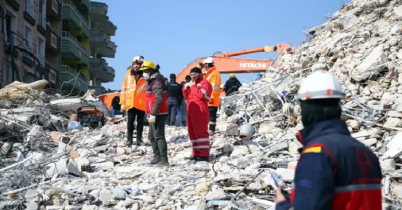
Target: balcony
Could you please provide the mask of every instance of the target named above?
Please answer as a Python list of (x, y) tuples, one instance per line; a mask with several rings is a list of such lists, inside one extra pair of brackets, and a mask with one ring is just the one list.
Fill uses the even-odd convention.
[(75, 29), (77, 30), (81, 30), (83, 34), (89, 37), (89, 25), (88, 21), (76, 7), (72, 1), (70, 0), (63, 0), (63, 10), (62, 19), (65, 20), (72, 20), (68, 22), (68, 27), (73, 30)]
[(105, 57), (114, 58), (115, 56), (117, 45), (116, 47), (115, 43), (110, 40), (110, 36), (108, 36), (105, 32), (101, 30), (91, 29), (90, 43), (93, 50), (92, 52), (92, 56), (97, 57)]
[(60, 75), (61, 77), (61, 84), (63, 84), (64, 82), (63, 88), (75, 88), (83, 92), (86, 92), (88, 89), (88, 82), (83, 74), (79, 73), (72, 68), (66, 65), (61, 65)]
[(38, 14), (38, 21), (37, 30), (43, 34), (44, 35), (46, 35), (46, 18), (43, 14), (39, 13)]
[(105, 59), (99, 58), (91, 58), (90, 61), (90, 69), (89, 67), (90, 74), (96, 75), (96, 78), (102, 80), (102, 82), (110, 82), (114, 80), (115, 74), (114, 69), (108, 66), (108, 64)]
[(62, 47), (61, 45), (62, 51), (62, 56), (68, 59), (77, 59), (81, 60), (81, 62), (87, 64), (85, 65), (89, 65), (89, 53), (81, 43), (73, 36), (70, 33), (66, 32), (62, 32)]
[(18, 0), (6, 0), (7, 3), (17, 11), (19, 11), (19, 9), (20, 5)]
[(46, 5), (46, 15), (56, 21), (60, 21), (61, 19), (61, 4), (60, 0), (47, 0)]
[(107, 17), (108, 8), (107, 4), (99, 2), (91, 2), (90, 12), (92, 24), (92, 26), (96, 26), (97, 29), (100, 29), (104, 31), (109, 35), (115, 35), (115, 34), (117, 27), (110, 21), (108, 15)]
[(90, 8), (90, 0), (74, 0), (72, 1), (76, 4), (74, 5), (77, 5), (78, 9), (82, 11), (88, 11)]
[(24, 16), (25, 20), (27, 20), (31, 25), (35, 25), (34, 10), (33, 0), (25, 0), (25, 5)]
[(90, 40), (93, 42), (105, 42), (105, 44), (108, 40), (108, 37), (105, 31), (102, 30), (92, 29), (90, 31)]
[(102, 15), (106, 15), (108, 11), (108, 5), (106, 3), (98, 2), (91, 2), (90, 5), (90, 12), (91, 14)]
[(112, 75), (113, 76), (113, 80), (115, 76), (115, 71), (113, 67), (108, 66), (107, 69), (107, 73)]

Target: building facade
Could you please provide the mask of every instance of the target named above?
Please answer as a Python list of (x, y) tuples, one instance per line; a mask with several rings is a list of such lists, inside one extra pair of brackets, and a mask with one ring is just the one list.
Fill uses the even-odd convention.
[(28, 83), (41, 79), (49, 80), (49, 88), (57, 89), (64, 93), (76, 95), (84, 93), (90, 88), (95, 89), (98, 95), (106, 90), (102, 87), (102, 83), (114, 81), (115, 70), (109, 66), (104, 58), (114, 58), (117, 46), (109, 37), (114, 36), (117, 28), (109, 19), (107, 15), (108, 7), (105, 3), (95, 2), (88, 0), (1, 0), (0, 5), (1, 28), (0, 35), (1, 40), (0, 49), (0, 88), (5, 86), (15, 81), (20, 81)]
[(96, 89), (96, 94), (100, 94), (106, 91), (102, 86), (102, 83), (114, 81), (115, 71), (112, 67), (108, 66), (108, 64), (104, 58), (114, 58), (115, 56), (117, 45), (111, 40), (111, 36), (115, 35), (117, 27), (110, 21), (107, 15), (108, 11), (108, 7), (105, 3), (97, 2), (91, 2), (90, 9), (91, 28), (90, 33), (91, 59), (90, 57), (90, 75), (91, 89)]
[[(28, 83), (41, 79), (47, 79), (49, 82), (49, 87), (58, 89), (59, 83), (58, 73), (60, 65), (60, 45), (58, 41), (58, 35), (60, 34), (61, 18), (61, 0), (6, 0), (1, 2), (0, 14), (2, 19), (1, 24), (1, 39), (2, 43), (0, 46), (0, 77), (1, 78), (0, 85), (2, 87), (15, 81), (20, 81)], [(52, 51), (54, 53), (48, 54)]]
[(81, 94), (87, 91), (89, 83), (89, 58), (90, 54), (89, 37), (90, 28), (89, 17), (90, 0), (63, 0), (62, 17), (62, 33), (61, 37), (62, 41), (61, 48), (62, 55), (61, 76), (61, 89), (63, 93), (76, 95)]
[(96, 90), (96, 94), (100, 94), (106, 90), (102, 87), (102, 83), (114, 81), (115, 73), (114, 69), (108, 66), (107, 61), (102, 57), (114, 58), (117, 47), (115, 43), (110, 40), (110, 37), (114, 35), (117, 27), (110, 21), (107, 15), (108, 6), (104, 3), (96, 2), (91, 2), (88, 0), (63, 0), (63, 13), (62, 17), (63, 21), (62, 34), (62, 52), (61, 81), (64, 83), (62, 88), (68, 91), (72, 88), (78, 93), (84, 93), (88, 88)]

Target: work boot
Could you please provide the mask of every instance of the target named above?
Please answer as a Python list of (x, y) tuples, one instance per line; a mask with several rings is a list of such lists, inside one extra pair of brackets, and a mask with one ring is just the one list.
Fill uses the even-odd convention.
[(214, 131), (210, 130), (208, 130), (209, 136), (213, 136), (214, 135)]
[(153, 159), (150, 163), (150, 164), (154, 164), (152, 165), (157, 164), (161, 161), (161, 157), (159, 155), (155, 155)]
[(196, 157), (195, 159), (192, 155), (188, 157), (184, 157), (185, 160), (189, 160), (192, 161), (196, 159)]
[(168, 159), (166, 156), (165, 158), (161, 158), (158, 164), (158, 166), (168, 166), (169, 165), (168, 160)]
[(145, 143), (141, 140), (137, 140), (137, 143), (136, 141), (137, 146), (145, 146)]
[(208, 162), (209, 161), (209, 157), (198, 157), (196, 160), (197, 162), (204, 161)]
[(131, 147), (133, 144), (133, 140), (127, 140), (126, 142), (126, 146), (129, 147)]

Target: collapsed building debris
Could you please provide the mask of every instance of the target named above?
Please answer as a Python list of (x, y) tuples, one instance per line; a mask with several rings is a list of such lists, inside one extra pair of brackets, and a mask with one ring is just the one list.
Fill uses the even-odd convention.
[[(111, 119), (100, 129), (89, 127), (67, 129), (68, 119), (79, 107), (98, 103), (89, 93), (83, 98), (64, 98), (59, 95), (49, 95), (39, 90), (30, 91), (18, 100), (11, 100), (5, 96), (1, 98), (0, 123), (0, 208), (19, 209), (117, 209), (268, 209), (274, 206), (275, 188), (289, 189), (293, 179), (301, 145), (295, 138), (296, 131), (302, 128), (300, 110), (294, 98), (301, 80), (313, 70), (329, 70), (339, 77), (347, 94), (347, 98), (343, 103), (343, 118), (353, 136), (370, 148), (379, 156), (384, 175), (383, 184), (383, 209), (401, 209), (402, 201), (402, 53), (402, 18), (402, 2), (395, 0), (378, 0), (374, 1), (354, 0), (349, 4), (345, 5), (325, 23), (306, 31), (308, 41), (276, 61), (278, 68), (272, 68), (259, 80), (242, 86), (237, 94), (223, 98), (217, 127), (219, 131), (213, 136), (210, 162), (199, 162), (195, 164), (185, 159), (192, 151), (185, 128), (167, 127), (167, 134), (170, 168), (151, 167), (146, 163), (151, 159), (152, 149), (148, 146), (125, 147), (126, 119)], [(100, 110), (107, 112), (105, 108), (97, 104)], [(149, 145), (146, 139), (146, 127), (143, 140)]]

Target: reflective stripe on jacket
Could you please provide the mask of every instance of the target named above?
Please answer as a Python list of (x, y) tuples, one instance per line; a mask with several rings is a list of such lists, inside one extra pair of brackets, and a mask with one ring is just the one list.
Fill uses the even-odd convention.
[(291, 202), (281, 202), (276, 205), (276, 210), (292, 209), (299, 210), (316, 210), (320, 209), (349, 210), (381, 210), (382, 202), (381, 183), (382, 173), (378, 159), (374, 153), (362, 143), (353, 138), (347, 128), (346, 123), (339, 119), (330, 120), (321, 122), (306, 128), (298, 133), (298, 139), (304, 146), (299, 160), (296, 169), (294, 184), (291, 195)]
[[(168, 114), (167, 99), (167, 89), (162, 76), (162, 79), (158, 78), (154, 79), (151, 79), (147, 88), (146, 95), (146, 110), (145, 110), (147, 115), (164, 115)], [(162, 95), (162, 101), (158, 110), (155, 110), (154, 106), (159, 106), (157, 102), (157, 98), (161, 98), (159, 96), (155, 96), (155, 94), (159, 94), (161, 93)], [(159, 84), (162, 88), (162, 90), (156, 90), (152, 87), (158, 82)]]
[(211, 96), (211, 99), (213, 99), (213, 103), (207, 105), (214, 107), (219, 107), (220, 103), (220, 92), (221, 80), (221, 76), (219, 72), (217, 72), (217, 70), (215, 66), (214, 66), (208, 70), (205, 76), (205, 78), (211, 85), (213, 89)]
[(125, 77), (121, 90), (120, 97), (120, 104), (125, 106), (124, 107), (125, 112), (126, 111), (134, 107), (135, 108), (140, 110), (145, 111), (145, 104), (146, 90), (147, 84), (146, 80), (142, 77), (139, 78), (138, 83), (136, 80), (135, 76), (131, 75), (131, 71), (129, 70), (128, 70)]

